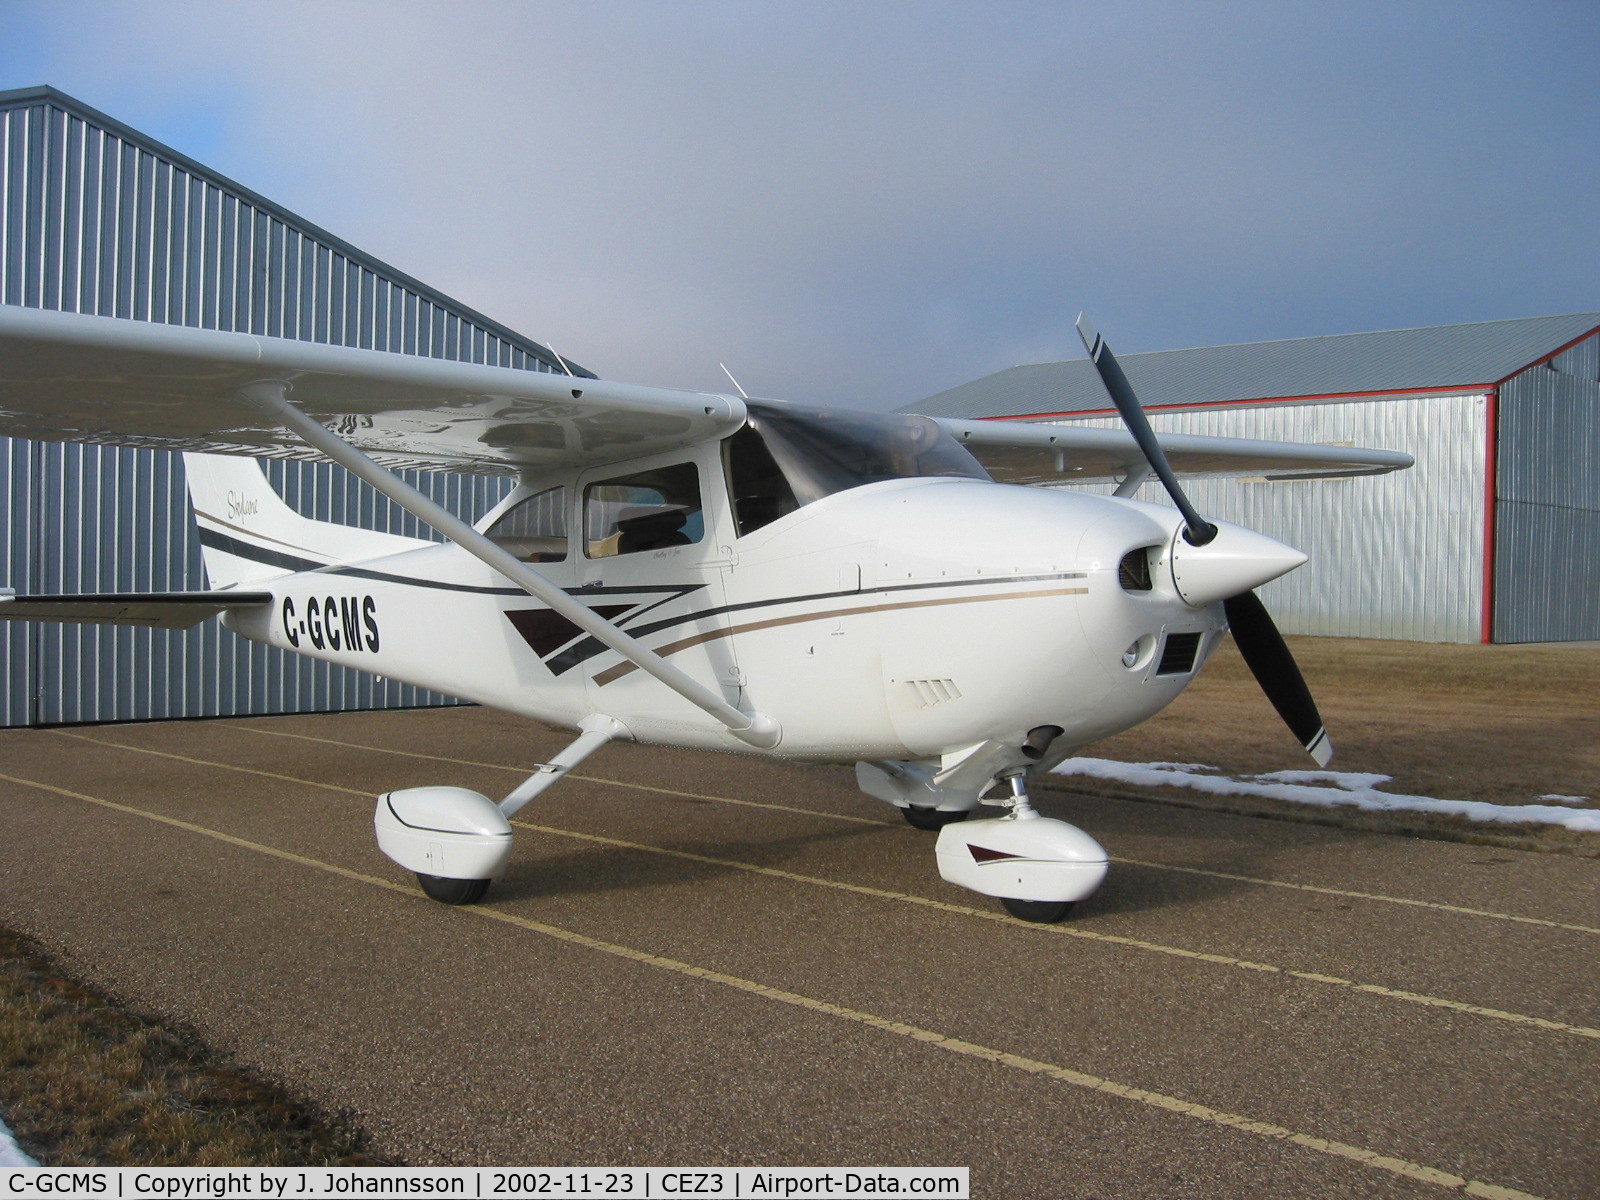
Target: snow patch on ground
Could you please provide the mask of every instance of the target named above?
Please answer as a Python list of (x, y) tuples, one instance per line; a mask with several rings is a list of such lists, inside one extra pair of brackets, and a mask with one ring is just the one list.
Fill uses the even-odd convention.
[[(1067, 776), (1083, 776), (1141, 786), (1180, 786), (1209, 794), (1252, 796), (1325, 807), (1353, 806), (1368, 810), (1429, 812), (1461, 816), (1481, 822), (1552, 824), (1583, 832), (1600, 832), (1600, 811), (1577, 812), (1554, 804), (1506, 805), (1379, 792), (1377, 787), (1392, 780), (1386, 775), (1324, 771), (1283, 771), (1237, 779), (1220, 774), (1216, 768), (1199, 763), (1132, 763), (1078, 756), (1056, 766), (1054, 773)], [(1559, 801), (1562, 805), (1587, 802), (1586, 798), (1548, 795), (1538, 799)]]
[(1590, 797), (1555, 794), (1548, 794), (1537, 797), (1542, 801), (1551, 801), (1566, 805), (1583, 805), (1593, 802)]
[(35, 1167), (40, 1165), (20, 1149), (4, 1123), (0, 1121), (0, 1169)]

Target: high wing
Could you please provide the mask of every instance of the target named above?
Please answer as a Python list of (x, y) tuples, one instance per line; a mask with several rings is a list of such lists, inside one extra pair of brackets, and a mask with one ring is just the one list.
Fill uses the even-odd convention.
[[(1134, 438), (1124, 429), (1002, 421), (935, 418), (1001, 482), (1031, 484), (1108, 482), (1142, 478), (1149, 471), (1147, 461)], [(1252, 476), (1270, 479), (1331, 478), (1383, 473), (1412, 466), (1414, 460), (1407, 454), (1386, 450), (1163, 433), (1158, 438), (1177, 474), (1186, 477)]]
[[(244, 334), (0, 305), (0, 433), (18, 437), (274, 457), (320, 458), (299, 436), (239, 398), (251, 385), (274, 380), (287, 385), (286, 399), (386, 467), (495, 473), (640, 457), (726, 436), (743, 423), (743, 403), (731, 397)], [(942, 418), (938, 420), (1003, 483), (1118, 482), (1146, 470), (1134, 438), (1120, 429)], [(1168, 434), (1159, 438), (1179, 475), (1301, 478), (1381, 473), (1412, 465), (1410, 456), (1390, 451)]]
[(0, 433), (18, 437), (261, 456), (321, 458), (285, 427), (236, 398), (253, 383), (282, 381), (293, 404), (387, 466), (503, 474), (561, 464), (610, 461), (666, 451), (732, 433), (744, 420), (743, 403), (730, 397), (244, 334), (0, 305)]
[(187, 628), (229, 609), (255, 607), (272, 603), (271, 593), (241, 592), (98, 594), (67, 596), (19, 596), (9, 589), (0, 589), (0, 620), (9, 619), (78, 623), (130, 625), (174, 629)]

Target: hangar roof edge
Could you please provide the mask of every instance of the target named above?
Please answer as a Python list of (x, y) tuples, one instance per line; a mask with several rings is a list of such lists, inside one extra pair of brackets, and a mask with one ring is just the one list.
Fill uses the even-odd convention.
[[(1579, 313), (1118, 355), (1140, 399), (1149, 407), (1199, 406), (1241, 401), (1434, 392), (1447, 389), (1492, 386), (1551, 356), (1600, 327), (1600, 312)], [(1105, 410), (1112, 407), (1088, 358), (1015, 366), (936, 394), (901, 409), (937, 416), (1016, 417)]]

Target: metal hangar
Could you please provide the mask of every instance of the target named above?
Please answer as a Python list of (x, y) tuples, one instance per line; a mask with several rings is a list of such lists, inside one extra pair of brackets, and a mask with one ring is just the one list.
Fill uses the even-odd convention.
[[(1406, 451), (1417, 459), (1414, 469), (1375, 477), (1285, 482), (1258, 480), (1195, 481), (1190, 493), (1203, 512), (1269, 533), (1311, 554), (1311, 563), (1266, 587), (1263, 595), (1285, 632), (1449, 642), (1519, 642), (1600, 639), (1600, 312), (1118, 355), (1158, 431), (1372, 446)], [(1088, 359), (1015, 366), (905, 407), (925, 414), (1116, 426), (1118, 421)], [(1165, 501), (1153, 482), (1137, 493), (1142, 500)]]
[[(544, 371), (590, 373), (340, 240), (263, 197), (53, 88), (0, 92), (0, 303), (243, 332)], [(210, 621), (187, 631), (0, 621), (0, 726), (457, 703), (454, 699), (244, 641)], [(0, 438), (2, 584), (29, 594), (201, 589), (206, 585), (179, 461), (168, 452)], [(424, 537), (433, 533), (329, 463), (270, 461), (269, 476), (291, 505), (307, 516)], [(504, 478), (407, 472), (407, 477), (439, 503), (473, 517), (504, 495)]]

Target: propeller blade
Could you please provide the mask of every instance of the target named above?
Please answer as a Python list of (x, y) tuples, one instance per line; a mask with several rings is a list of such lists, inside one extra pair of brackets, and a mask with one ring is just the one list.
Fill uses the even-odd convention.
[(1265, 607), (1253, 591), (1247, 591), (1223, 601), (1232, 633), (1243, 658), (1269, 700), (1294, 735), (1320, 766), (1326, 766), (1332, 757), (1333, 749), (1312, 696), (1296, 663)]
[[(1315, 703), (1294, 659), (1266, 609), (1254, 592), (1247, 590), (1223, 600), (1225, 611), (1241, 654), (1261, 688), (1287, 726), (1318, 764), (1325, 767), (1334, 753)], [(1186, 527), (1184, 537), (1192, 546), (1203, 547), (1218, 537), (1219, 529), (1203, 518), (1184, 493), (1130, 383), (1108, 346), (1086, 317), (1080, 314), (1076, 327), (1101, 380), (1128, 429), (1184, 519)], [(1190, 603), (1201, 603), (1206, 597), (1198, 596)]]
[(1163, 450), (1148, 422), (1143, 409), (1119, 364), (1103, 339), (1086, 317), (1080, 314), (1076, 327), (1106, 389), (1129, 431), (1185, 520), (1187, 540), (1194, 545), (1205, 545), (1216, 536), (1216, 529), (1199, 514), (1182, 490)]

